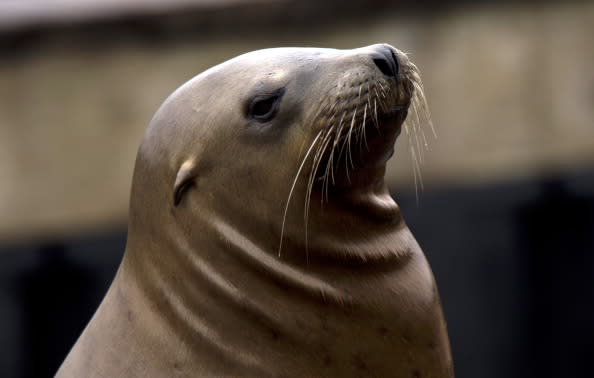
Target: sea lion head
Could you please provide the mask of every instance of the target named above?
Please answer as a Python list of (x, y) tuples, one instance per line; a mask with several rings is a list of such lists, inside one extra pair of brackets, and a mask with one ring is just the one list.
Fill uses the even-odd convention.
[(309, 48), (274, 48), (247, 53), (203, 72), (179, 88), (163, 103), (150, 124), (138, 154), (132, 192), (129, 240), (134, 234), (179, 233), (197, 235), (201, 226), (223, 223), (259, 242), (263, 249), (288, 257), (315, 256), (367, 259), (406, 254), (409, 237), (401, 219), (399, 209), (389, 194), (384, 178), (385, 167), (394, 150), (394, 145), (415, 94), (421, 90), (417, 69), (402, 52), (385, 43), (352, 50)]

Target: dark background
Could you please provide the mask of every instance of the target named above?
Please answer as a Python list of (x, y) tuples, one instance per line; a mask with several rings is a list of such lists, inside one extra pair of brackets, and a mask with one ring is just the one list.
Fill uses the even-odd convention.
[[(418, 200), (410, 185), (391, 184), (392, 192), (402, 208), (406, 220), (427, 255), (437, 280), (448, 325), (457, 378), (538, 377), (594, 377), (594, 158), (591, 164), (582, 164), (570, 169), (544, 170), (523, 175), (510, 175), (476, 183), (456, 182), (428, 185)], [(72, 235), (35, 235), (0, 240), (0, 377), (48, 377), (53, 375), (98, 305), (112, 280), (125, 248), (126, 230), (121, 221), (110, 225), (87, 229)], [(260, 36), (276, 28), (293, 30), (333, 20), (344, 23), (398, 4), (409, 17), (437, 17), (451, 7), (466, 8), (467, 2), (421, 2), (414, 5), (386, 1), (362, 2), (353, 1), (344, 3), (288, 2), (287, 8), (276, 8), (273, 18), (259, 7), (241, 6), (236, 9), (208, 9), (161, 11), (157, 14), (146, 14), (138, 9), (116, 16), (96, 17), (92, 14), (66, 21), (23, 22), (0, 33), (0, 53), (3, 59), (18, 64), (19, 60), (55, 45), (82, 50), (115, 43), (163, 45), (204, 37), (204, 33), (238, 33), (245, 28), (260, 28)]]

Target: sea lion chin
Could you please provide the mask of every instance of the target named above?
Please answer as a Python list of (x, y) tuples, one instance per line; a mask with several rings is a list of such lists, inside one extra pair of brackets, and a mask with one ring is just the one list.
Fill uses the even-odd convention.
[(448, 339), (435, 282), (423, 253), (407, 227), (384, 181), (385, 170), (408, 113), (422, 95), (418, 70), (401, 51), (383, 44), (350, 50), (306, 48), (275, 48), (247, 53), (205, 71), (180, 87), (162, 104), (149, 125), (138, 152), (131, 193), (128, 238), (124, 258), (106, 297), (57, 373), (59, 377), (106, 376), (332, 376), (454, 377)]

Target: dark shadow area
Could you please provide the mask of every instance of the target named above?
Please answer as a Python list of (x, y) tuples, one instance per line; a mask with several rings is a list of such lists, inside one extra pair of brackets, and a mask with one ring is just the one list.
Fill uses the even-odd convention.
[[(97, 301), (92, 294), (97, 291), (98, 280), (94, 272), (75, 262), (67, 256), (68, 248), (65, 244), (57, 243), (40, 246), (38, 263), (29, 270), (24, 272), (17, 283), (21, 300), (21, 316), (24, 323), (22, 345), (22, 354), (32, 362), (24, 366), (24, 377), (44, 377), (51, 376), (57, 369), (57, 363), (70, 348), (71, 342), (85, 325), (85, 319), (91, 315), (90, 311)], [(61, 309), (58, 313), (53, 309)]]
[(109, 285), (119, 264), (124, 249), (125, 235), (120, 232), (107, 235), (90, 236), (86, 239), (57, 242), (53, 241), (37, 246), (16, 246), (0, 248), (0, 261), (2, 277), (0, 291), (0, 305), (3, 309), (0, 313), (0, 331), (4, 331), (0, 351), (0, 368), (2, 377), (52, 377), (99, 304)]
[(533, 364), (535, 376), (576, 377), (594, 377), (594, 290), (594, 202), (592, 196), (577, 195), (564, 180), (555, 179), (542, 182), (539, 186), (540, 195), (518, 210), (517, 223), (518, 240), (523, 251), (521, 258), (521, 270), (525, 275), (525, 294), (527, 301), (527, 309), (524, 313), (523, 323), (528, 335), (529, 361)]

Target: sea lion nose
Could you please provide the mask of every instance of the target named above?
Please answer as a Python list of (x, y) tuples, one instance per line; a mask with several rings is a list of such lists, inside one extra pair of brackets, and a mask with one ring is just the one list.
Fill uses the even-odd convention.
[(398, 60), (393, 51), (389, 46), (382, 45), (377, 47), (376, 52), (373, 53), (371, 57), (372, 57), (374, 63), (381, 72), (388, 77), (397, 78), (399, 67)]

